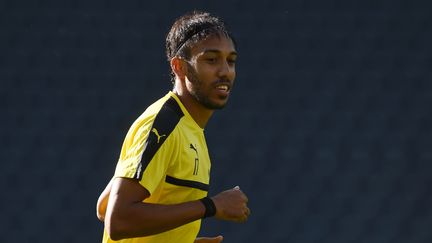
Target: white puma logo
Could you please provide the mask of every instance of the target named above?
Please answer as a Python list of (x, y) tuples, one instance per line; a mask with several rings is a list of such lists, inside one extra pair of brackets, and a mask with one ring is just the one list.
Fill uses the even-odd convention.
[(159, 135), (159, 133), (156, 128), (153, 128), (152, 131), (157, 137), (157, 142), (158, 144), (161, 138), (167, 136), (165, 134), (161, 135)]

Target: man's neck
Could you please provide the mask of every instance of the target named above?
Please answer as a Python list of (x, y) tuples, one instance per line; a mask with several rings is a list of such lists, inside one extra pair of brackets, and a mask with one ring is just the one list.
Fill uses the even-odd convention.
[(187, 92), (183, 92), (183, 93), (175, 89), (173, 91), (178, 97), (184, 106), (195, 121), (200, 127), (204, 129), (214, 111), (205, 107), (201, 104), (193, 97), (188, 93)]

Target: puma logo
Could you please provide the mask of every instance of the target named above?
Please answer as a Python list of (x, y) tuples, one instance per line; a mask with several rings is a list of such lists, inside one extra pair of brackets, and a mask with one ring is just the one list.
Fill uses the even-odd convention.
[(167, 136), (165, 134), (161, 135), (159, 135), (159, 133), (156, 128), (153, 128), (152, 131), (157, 137), (157, 143), (159, 143), (161, 138)]
[(194, 163), (194, 168), (193, 175), (197, 175), (198, 174), (199, 164), (198, 152), (196, 147), (191, 142), (190, 147), (190, 149), (194, 150), (196, 153), (196, 157)]
[(190, 148), (193, 149), (197, 154), (198, 152), (196, 148), (195, 148), (193, 144), (190, 144)]

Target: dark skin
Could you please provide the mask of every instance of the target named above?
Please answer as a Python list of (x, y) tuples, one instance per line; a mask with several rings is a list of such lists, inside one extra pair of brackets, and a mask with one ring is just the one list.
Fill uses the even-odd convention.
[[(223, 107), (227, 101), (235, 76), (235, 60), (237, 55), (232, 41), (225, 36), (213, 35), (199, 42), (192, 47), (190, 61), (179, 57), (174, 57), (171, 61), (171, 67), (176, 77), (173, 91), (180, 99), (197, 124), (204, 128), (214, 111), (214, 107)], [(115, 178), (108, 185), (99, 198), (97, 206), (98, 218), (104, 221), (107, 232), (113, 240), (146, 236), (161, 233), (202, 218), (205, 212), (205, 208), (199, 200), (172, 205), (151, 204), (142, 202), (150, 196), (149, 192), (134, 179), (120, 178)], [(212, 197), (217, 210), (215, 217), (218, 219), (237, 222), (245, 222), (250, 214), (247, 204), (248, 200), (246, 196), (239, 188), (235, 188), (224, 191)], [(222, 242), (223, 236), (211, 238), (197, 238), (195, 242), (199, 243)]]
[[(146, 221), (153, 221), (148, 230), (152, 228), (158, 229), (158, 226), (154, 224), (153, 218), (158, 218), (162, 221), (164, 221), (164, 217), (160, 217), (161, 212), (165, 216), (165, 220), (174, 216), (169, 214), (172, 212), (163, 212), (172, 206), (170, 205), (162, 205), (148, 204), (142, 203), (146, 209), (148, 214), (145, 218)], [(104, 222), (108, 201), (108, 199), (110, 196), (114, 179), (110, 181), (110, 182), (105, 189), (101, 194), (98, 200), (97, 207), (97, 215), (100, 220)], [(120, 183), (123, 188), (127, 188), (127, 194), (132, 194), (136, 192), (131, 187), (136, 187), (137, 191), (143, 189), (143, 193), (149, 197), (149, 192), (140, 185), (136, 185), (135, 180), (131, 179), (126, 179), (120, 178), (122, 182)], [(225, 200), (230, 200), (231, 197), (236, 197), (236, 195), (229, 195), (232, 194), (243, 194), (238, 187), (230, 190), (223, 192), (212, 198), (213, 201), (223, 200), (219, 203), (215, 205), (222, 204), (226, 204)], [(218, 236), (216, 237), (201, 237), (196, 239), (194, 243), (211, 243), (222, 242), (224, 236)], [(248, 208), (244, 220), (247, 220), (247, 216), (251, 213)], [(240, 196), (241, 199), (246, 201), (243, 203), (247, 203), (247, 200), (246, 196)], [(204, 212), (204, 208), (202, 211), (196, 212), (201, 215), (198, 219), (201, 218)], [(184, 204), (178, 204), (179, 208), (176, 210), (184, 211), (180, 206)], [(219, 208), (230, 207), (230, 205), (222, 205), (224, 206), (219, 206)], [(159, 232), (148, 232), (148, 236), (154, 233), (161, 233)], [(130, 220), (127, 215), (124, 215), (126, 221)], [(243, 222), (243, 220), (235, 220), (234, 217), (232, 221)], [(128, 198), (132, 198), (136, 195), (128, 195), (127, 199)], [(128, 207), (128, 205), (121, 205), (121, 204), (117, 206), (124, 207)], [(216, 217), (221, 219), (225, 216), (219, 216), (219, 218), (217, 213)], [(219, 213), (222, 215), (231, 213), (227, 212), (225, 213)], [(138, 201), (135, 201), (136, 204), (142, 204)], [(193, 206), (192, 211), (196, 210)], [(160, 228), (161, 232), (165, 231)], [(122, 195), (119, 197), (123, 197), (126, 195)], [(137, 199), (141, 196), (137, 195)], [(140, 231), (138, 234), (142, 236)], [(152, 216), (152, 217), (147, 217), (148, 215)], [(126, 181), (126, 184), (122, 183)], [(154, 217), (155, 215), (159, 215), (156, 217)], [(114, 189), (117, 191), (119, 189)]]

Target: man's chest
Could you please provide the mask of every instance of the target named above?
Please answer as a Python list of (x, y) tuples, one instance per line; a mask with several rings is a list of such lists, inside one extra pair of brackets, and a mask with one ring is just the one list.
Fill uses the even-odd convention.
[(204, 135), (201, 133), (188, 133), (187, 131), (183, 131), (178, 148), (179, 149), (177, 158), (171, 165), (168, 172), (168, 175), (181, 179), (186, 180), (196, 181), (202, 183), (208, 184), (209, 182), (211, 164), (208, 151), (207, 146)]

